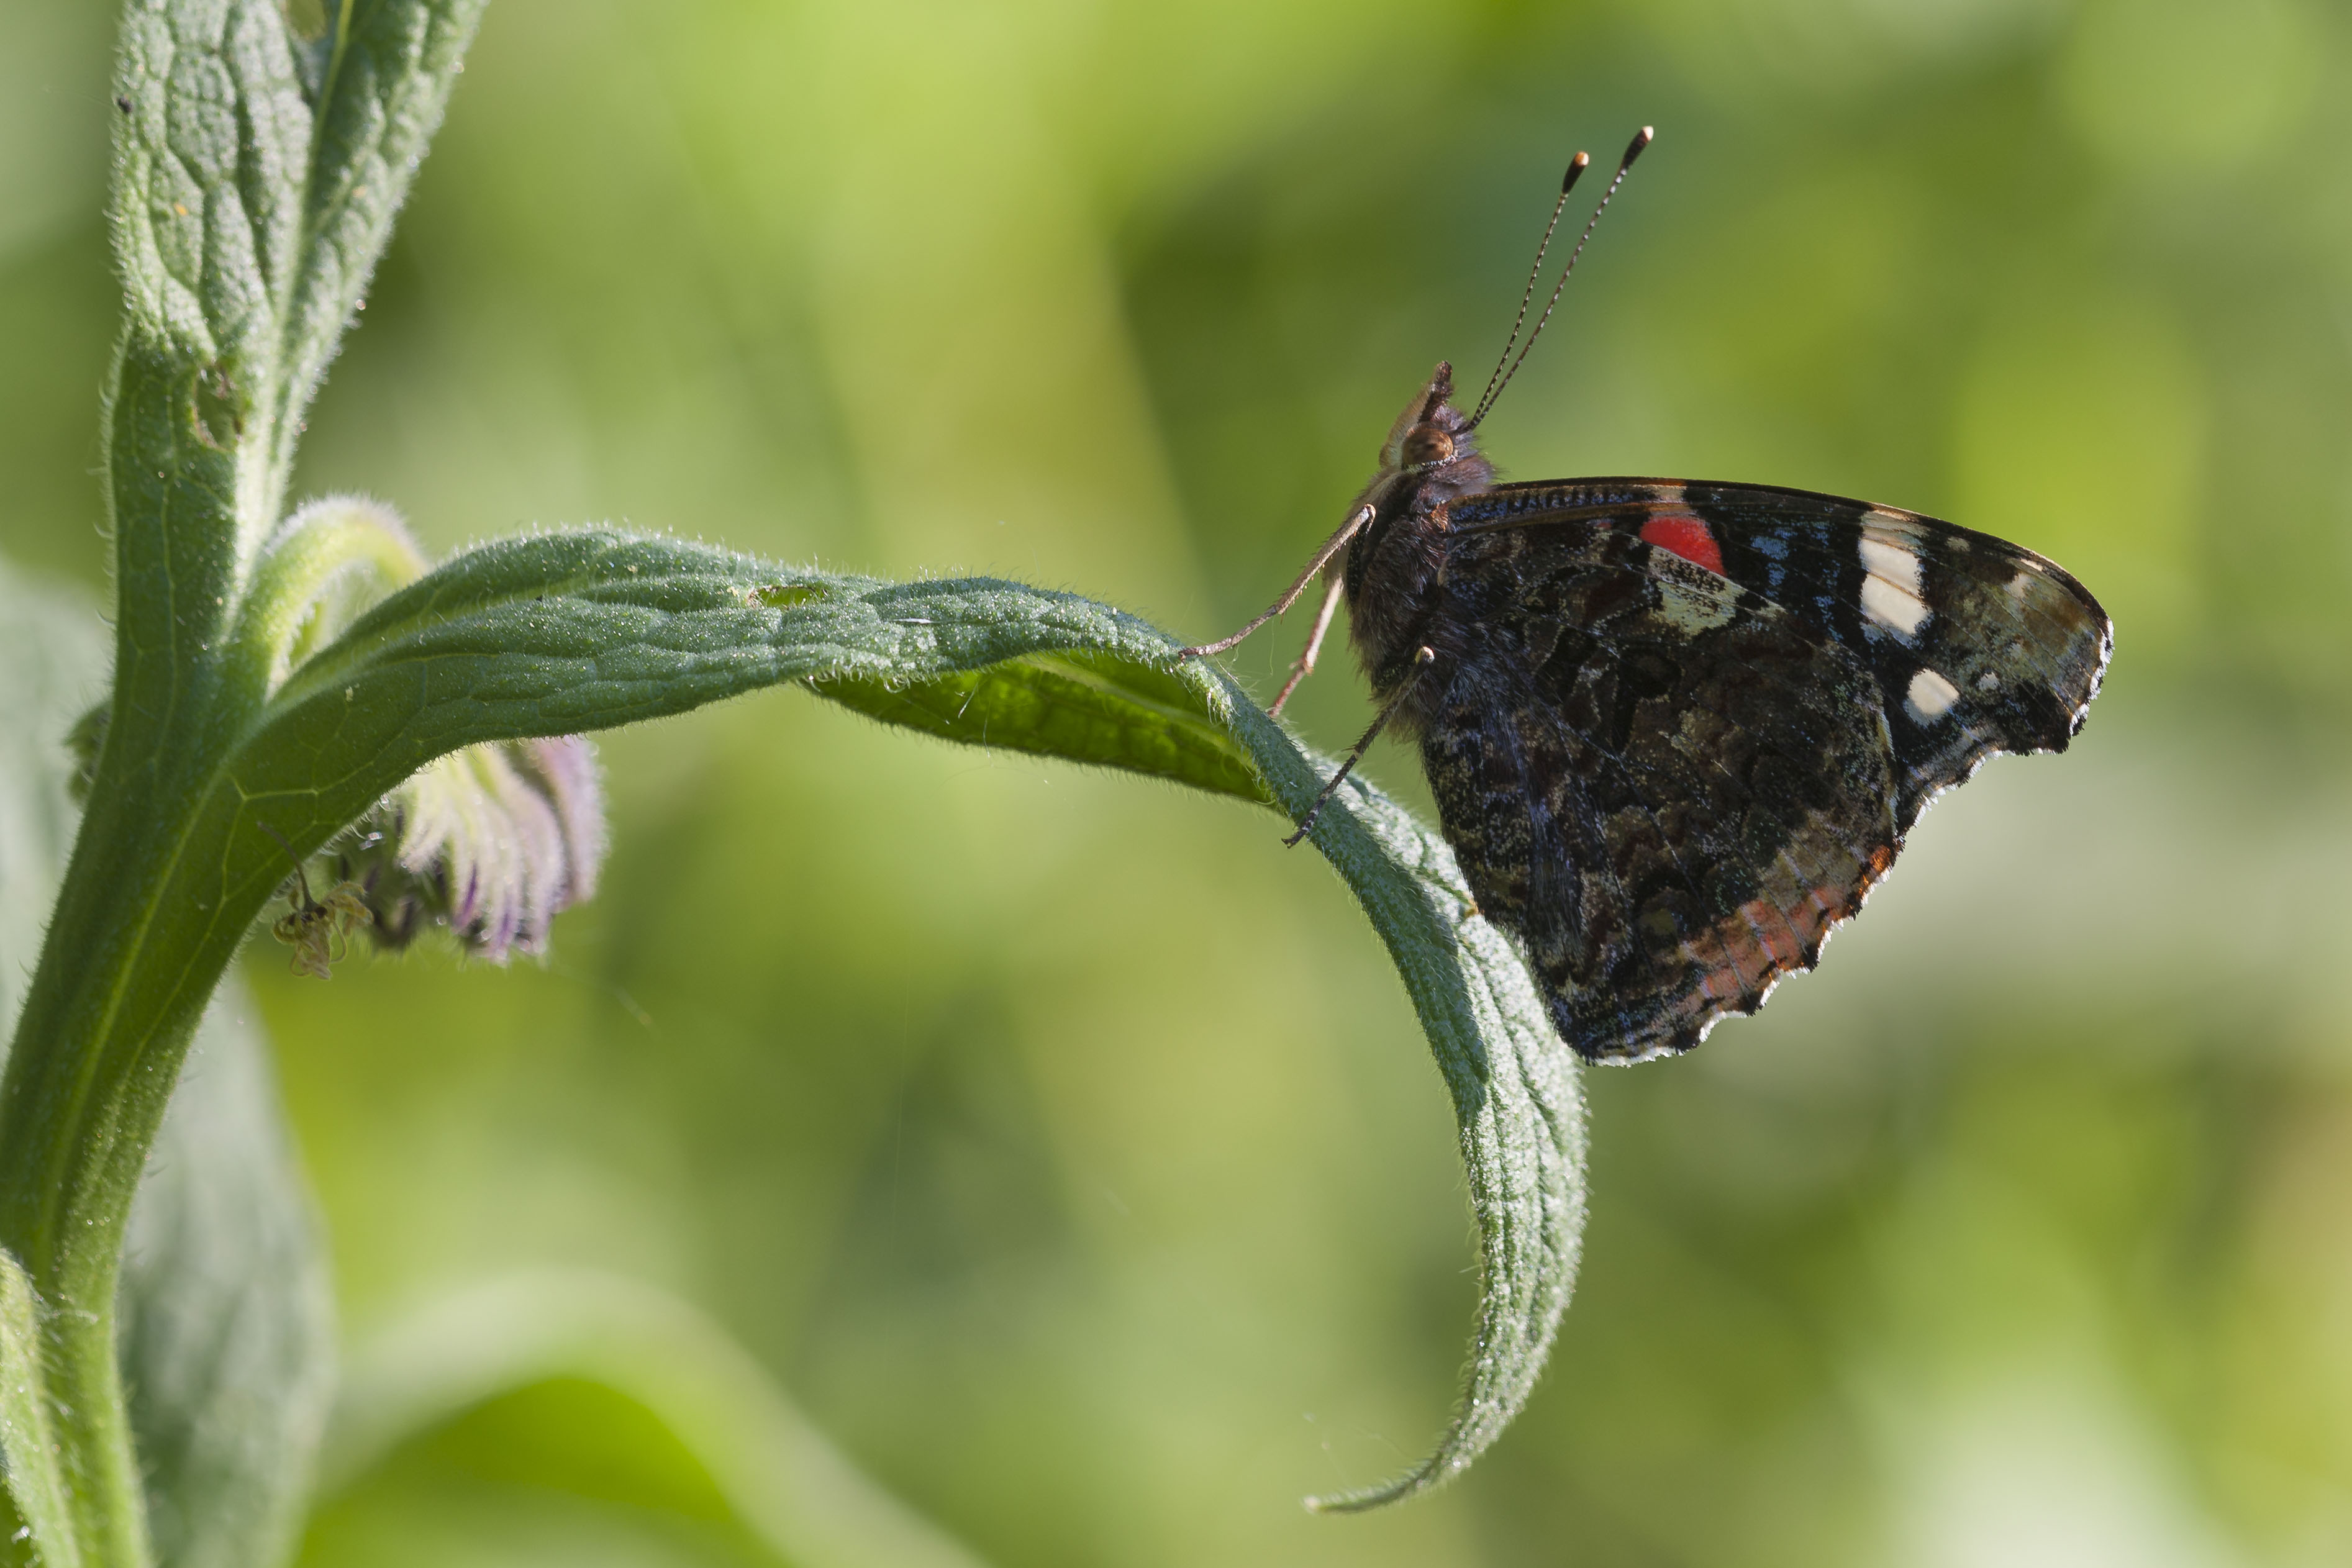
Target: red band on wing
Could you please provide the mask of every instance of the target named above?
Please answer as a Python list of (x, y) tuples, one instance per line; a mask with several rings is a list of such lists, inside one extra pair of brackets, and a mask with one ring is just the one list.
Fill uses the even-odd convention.
[(1640, 536), (1646, 544), (1667, 551), (1720, 575), (1725, 572), (1721, 550), (1706, 523), (1690, 515), (1665, 514), (1653, 517), (1643, 523)]

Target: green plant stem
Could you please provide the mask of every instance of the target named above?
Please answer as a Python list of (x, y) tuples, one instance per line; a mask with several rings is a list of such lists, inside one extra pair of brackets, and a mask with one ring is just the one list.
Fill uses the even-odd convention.
[(162, 868), (125, 878), (139, 850), (153, 845), (120, 810), (88, 816), (0, 1088), (0, 1241), (24, 1266), (39, 1303), (45, 1377), (77, 1532), (87, 1563), (136, 1564), (149, 1561), (143, 1501), (115, 1355), (114, 1302), (122, 1238), (131, 1203), (195, 1021), (234, 946), (194, 958), (163, 986), (141, 973), (142, 960), (160, 945)]
[(193, 1031), (253, 912), (226, 909), (219, 890), (232, 819), (197, 784), (213, 771), (232, 730), (219, 696), (219, 650), (233, 608), (237, 566), (226, 531), (207, 526), (236, 493), (237, 461), (202, 428), (201, 375), (131, 338), (118, 359), (106, 425), (120, 591), (111, 720), (77, 841), (0, 1085), (0, 1242), (21, 1264), (40, 1306), (44, 1375), (81, 1560), (110, 1568), (150, 1562), (144, 1505), (116, 1360), (113, 1306), (128, 1212)]
[[(142, 1491), (117, 1365), (114, 1311), (123, 1235), (131, 1207), (189, 1043), (268, 885), (223, 887), (238, 809), (188, 788), (190, 773), (131, 736), (110, 735), (0, 1089), (0, 1242), (24, 1267), (41, 1306), (44, 1372), (84, 1562), (127, 1568), (150, 1563)], [(306, 852), (328, 832), (289, 810), (288, 835)]]

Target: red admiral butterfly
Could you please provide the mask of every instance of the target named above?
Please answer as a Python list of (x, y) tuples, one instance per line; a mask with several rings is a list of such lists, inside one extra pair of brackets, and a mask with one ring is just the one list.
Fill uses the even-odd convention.
[[(1483, 914), (1520, 937), (1563, 1039), (1587, 1060), (1639, 1060), (1688, 1050), (1725, 1014), (1754, 1012), (1783, 974), (1813, 966), (1831, 930), (1858, 909), (1934, 795), (1968, 779), (1992, 752), (2062, 751), (2080, 727), (2112, 651), (2112, 624), (2090, 592), (2049, 560), (2010, 543), (1912, 512), (1776, 486), (1616, 476), (1497, 485), (1472, 434), (1527, 353), (1517, 328), (1471, 414), (1456, 410), (1447, 364), (1405, 406), (1352, 513), (1277, 604), (1234, 636), (1184, 653), (1222, 653), (1289, 607), (1318, 571), (1332, 578), (1308, 643), (1274, 710), (1310, 670), (1340, 596), (1381, 713), (1289, 842), (1304, 836), (1332, 790), (1390, 723), (1418, 736), (1443, 826)], [(1652, 135), (1646, 128), (1628, 150), (1594, 222)], [(1580, 152), (1562, 185), (1561, 204), (1588, 161)], [(1523, 325), (1551, 226), (1519, 313)]]

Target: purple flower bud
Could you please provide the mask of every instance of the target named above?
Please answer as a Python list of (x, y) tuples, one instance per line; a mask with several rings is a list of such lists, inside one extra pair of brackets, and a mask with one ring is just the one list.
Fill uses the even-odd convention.
[(427, 765), (356, 825), (340, 854), (341, 874), (359, 886), (375, 921), (367, 930), (379, 947), (403, 948), (427, 922), (447, 925), (468, 951), (501, 963), (513, 952), (542, 953), (553, 914), (593, 894), (606, 846), (600, 774), (591, 743), (582, 736), (471, 746)]

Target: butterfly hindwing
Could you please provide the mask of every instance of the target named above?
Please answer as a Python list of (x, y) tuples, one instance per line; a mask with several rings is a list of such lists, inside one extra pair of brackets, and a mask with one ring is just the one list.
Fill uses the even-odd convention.
[(1640, 1057), (1688, 1049), (1717, 1017), (1754, 1009), (1781, 973), (1811, 966), (1831, 926), (1854, 912), (1932, 795), (1963, 779), (1992, 751), (2062, 750), (2082, 720), (2112, 643), (2106, 616), (2074, 579), (2027, 550), (1916, 514), (1774, 487), (1601, 478), (1496, 488), (1454, 503), (1440, 622), (1463, 629), (1423, 746), (1446, 831), (1483, 908), (1525, 939), (1564, 1037), (1588, 1057)]
[(1757, 594), (1618, 528), (1511, 530), (1462, 540), (1443, 619), (1465, 631), (1423, 739), (1423, 757), (1447, 833), (1482, 910), (1522, 936), (1563, 1036), (1588, 1057), (1643, 1057), (1688, 1049), (1717, 1016), (1754, 1010), (1781, 974), (1813, 963), (1831, 925), (1853, 912), (1897, 846), (1888, 742), (1871, 671), (1850, 653)]

